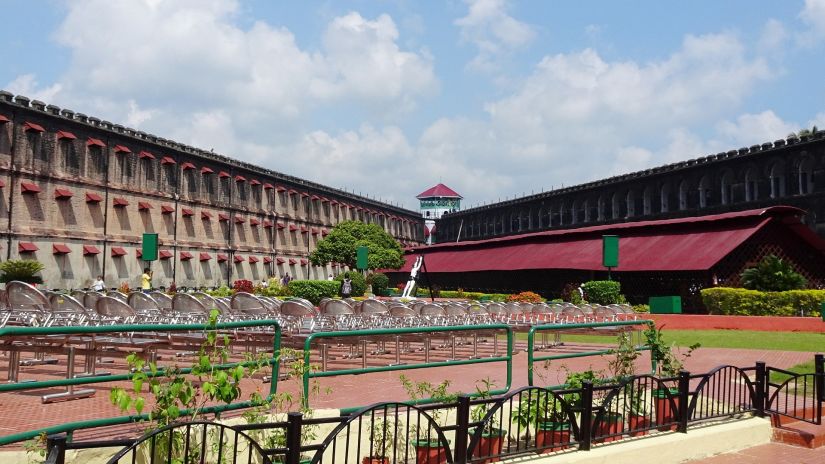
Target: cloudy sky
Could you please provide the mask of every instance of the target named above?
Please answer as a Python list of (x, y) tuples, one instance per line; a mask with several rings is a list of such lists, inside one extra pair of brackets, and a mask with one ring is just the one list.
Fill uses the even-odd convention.
[(790, 0), (600, 1), (414, 0), (295, 2), (212, 0), (0, 0), (4, 19), (0, 34), (0, 88), (283, 172), (415, 208), (414, 196), (440, 180), (463, 195), (467, 207), (777, 139), (806, 126), (825, 127), (825, 0)]

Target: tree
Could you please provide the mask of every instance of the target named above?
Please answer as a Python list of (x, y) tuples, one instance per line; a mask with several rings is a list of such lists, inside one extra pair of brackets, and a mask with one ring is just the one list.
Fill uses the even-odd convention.
[(343, 263), (351, 268), (356, 268), (356, 259), (358, 246), (365, 246), (369, 249), (368, 258), (368, 268), (373, 269), (399, 269), (404, 263), (402, 246), (389, 234), (376, 224), (368, 224), (358, 221), (344, 221), (335, 226), (329, 234), (317, 244), (316, 250), (310, 254), (310, 261), (317, 266), (324, 266), (331, 262)]
[(790, 263), (786, 262), (774, 255), (768, 255), (755, 267), (747, 268), (741, 275), (742, 284), (747, 289), (763, 291), (782, 291), (798, 289), (804, 289), (807, 284), (806, 279), (794, 270)]

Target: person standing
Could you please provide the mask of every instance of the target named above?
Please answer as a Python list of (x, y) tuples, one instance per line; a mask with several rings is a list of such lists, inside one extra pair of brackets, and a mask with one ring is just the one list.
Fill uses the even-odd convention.
[(101, 292), (105, 290), (105, 283), (102, 275), (98, 275), (96, 279), (93, 281), (92, 286), (92, 290), (97, 292)]
[(288, 285), (291, 280), (291, 278), (288, 272), (283, 276), (282, 281), (282, 285), (284, 286), (288, 286)]
[(330, 273), (328, 276), (327, 280), (329, 281), (333, 281), (334, 279), (333, 274)]
[(141, 277), (141, 288), (144, 293), (148, 293), (152, 288), (152, 276), (153, 274), (149, 267), (144, 268), (144, 272)]
[(340, 293), (341, 293), (341, 297), (345, 299), (350, 297), (352, 290), (352, 282), (351, 280), (348, 276), (343, 279), (341, 286)]

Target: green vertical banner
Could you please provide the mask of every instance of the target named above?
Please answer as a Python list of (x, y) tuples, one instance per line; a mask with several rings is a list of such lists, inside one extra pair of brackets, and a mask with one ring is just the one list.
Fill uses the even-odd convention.
[(356, 267), (360, 270), (364, 270), (368, 269), (368, 247), (364, 246), (359, 246), (357, 249), (357, 256)]
[(602, 235), (603, 243), (603, 266), (609, 268), (618, 267), (619, 263), (619, 237), (614, 235)]
[(142, 240), (142, 260), (147, 261), (154, 261), (158, 259), (158, 233), (144, 233)]

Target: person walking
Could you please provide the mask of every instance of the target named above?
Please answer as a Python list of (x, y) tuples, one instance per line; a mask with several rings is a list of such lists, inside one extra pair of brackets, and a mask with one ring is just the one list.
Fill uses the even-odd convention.
[(152, 277), (153, 273), (149, 267), (144, 268), (144, 272), (141, 277), (141, 288), (144, 293), (149, 293), (152, 288)]
[(93, 281), (92, 286), (92, 290), (97, 292), (101, 292), (105, 290), (105, 283), (102, 275), (98, 275), (96, 279)]
[(348, 276), (343, 279), (340, 290), (341, 297), (345, 299), (350, 297), (352, 290), (352, 281)]

